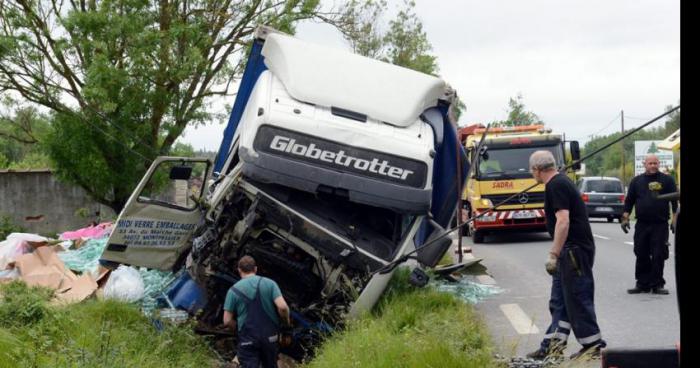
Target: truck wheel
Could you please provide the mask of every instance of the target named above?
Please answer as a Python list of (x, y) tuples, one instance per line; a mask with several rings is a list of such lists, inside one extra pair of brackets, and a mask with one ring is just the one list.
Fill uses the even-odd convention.
[(608, 217), (607, 220), (608, 223), (610, 223), (614, 222), (614, 217)]
[(472, 239), (475, 244), (482, 243), (484, 242), (485, 236), (484, 232), (482, 231), (478, 231), (477, 229), (472, 235)]

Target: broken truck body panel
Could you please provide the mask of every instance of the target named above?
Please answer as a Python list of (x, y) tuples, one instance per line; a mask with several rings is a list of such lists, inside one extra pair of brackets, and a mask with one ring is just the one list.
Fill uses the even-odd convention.
[[(257, 261), (258, 273), (277, 281), (291, 308), (296, 326), (306, 326), (298, 345), (310, 348), (315, 333), (308, 326), (323, 330), (342, 324), (344, 319), (376, 305), (393, 272), (378, 272), (444, 231), (452, 220), (468, 169), (465, 153), (458, 140), (455, 125), (448, 119), (449, 100), (441, 100), (444, 81), (405, 69), (349, 54), (351, 68), (318, 95), (309, 86), (322, 86), (325, 79), (315, 80), (313, 73), (298, 73), (305, 55), (293, 47), (299, 41), (263, 28), (254, 42), (208, 186), (203, 200), (180, 208), (140, 198), (159, 170), (155, 167), (171, 161), (160, 157), (152, 166), (121, 213), (103, 260), (164, 269), (183, 266), (206, 294), (206, 305), (198, 320), (209, 332), (221, 323), (226, 290), (239, 279), (235, 262), (244, 255), (252, 255)], [(271, 161), (259, 160), (266, 152), (254, 143), (266, 132), (269, 128), (271, 145), (282, 130), (298, 134), (284, 142), (298, 153), (319, 150), (319, 158), (345, 155), (339, 167), (314, 163), (306, 158), (270, 154)], [(357, 80), (378, 84), (367, 78), (377, 70), (389, 75), (388, 86), (377, 86), (391, 111), (383, 111), (380, 103), (362, 98)], [(385, 173), (392, 179), (400, 179), (402, 172), (388, 168), (401, 166), (403, 159), (426, 166), (417, 186), (377, 177)], [(433, 267), (447, 250), (449, 241), (420, 251), (416, 259), (424, 266)], [(343, 59), (334, 51), (325, 56), (316, 45), (307, 66), (324, 65), (324, 73), (330, 73), (332, 63)], [(421, 87), (417, 91), (402, 93), (406, 101), (384, 95), (409, 81)], [(158, 229), (158, 222), (166, 222), (171, 229)], [(355, 158), (350, 168), (344, 165), (349, 156)], [(413, 190), (421, 196), (404, 196)], [(402, 167), (414, 174), (420, 170)], [(366, 167), (370, 173), (357, 172)], [(380, 156), (362, 156), (367, 152)], [(307, 141), (298, 138), (305, 133)]]
[(192, 235), (202, 217), (197, 205), (190, 197), (190, 193), (178, 193), (177, 184), (191, 181), (183, 179), (170, 179), (170, 171), (177, 171), (177, 167), (192, 167), (192, 165), (201, 165), (204, 169), (196, 197), (200, 199), (206, 185), (206, 173), (210, 165), (209, 160), (197, 158), (159, 157), (153, 163), (134, 191), (118, 218), (108, 241), (107, 248), (100, 259), (111, 262), (135, 265), (163, 270), (171, 270), (181, 255), (189, 250)]

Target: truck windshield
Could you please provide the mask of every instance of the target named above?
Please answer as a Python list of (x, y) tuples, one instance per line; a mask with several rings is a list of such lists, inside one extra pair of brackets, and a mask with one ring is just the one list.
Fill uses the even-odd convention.
[(563, 166), (563, 156), (560, 145), (553, 145), (551, 146), (525, 147), (509, 148), (489, 148), (487, 152), (487, 158), (481, 157), (478, 166), (478, 177), (481, 179), (515, 179), (530, 178), (531, 176), (529, 169), (529, 158), (532, 153), (539, 150), (547, 150), (553, 153), (559, 167)]

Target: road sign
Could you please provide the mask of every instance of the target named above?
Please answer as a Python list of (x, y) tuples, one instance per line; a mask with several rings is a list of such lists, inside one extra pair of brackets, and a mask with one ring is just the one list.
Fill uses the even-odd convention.
[(662, 140), (648, 140), (644, 141), (635, 141), (635, 176), (644, 173), (644, 159), (649, 154), (655, 154), (659, 160), (659, 171), (666, 173), (674, 168), (674, 159), (672, 151), (662, 150), (658, 148), (658, 145), (662, 143)]

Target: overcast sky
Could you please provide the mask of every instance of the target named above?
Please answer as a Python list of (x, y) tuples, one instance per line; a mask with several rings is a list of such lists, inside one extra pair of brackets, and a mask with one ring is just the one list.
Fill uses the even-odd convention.
[[(606, 134), (620, 129), (619, 110), (625, 110), (625, 128), (638, 126), (644, 119), (661, 114), (667, 105), (676, 105), (680, 98), (680, 2), (672, 0), (641, 0), (629, 1), (609, 0), (565, 1), (543, 0), (478, 1), (468, 0), (416, 0), (416, 12), (422, 21), (438, 61), (441, 77), (454, 87), (467, 107), (458, 124), (485, 123), (506, 117), (508, 99), (522, 93), (527, 109), (536, 113), (549, 126), (566, 134), (567, 139), (578, 139), (584, 143), (593, 133)], [(310, 22), (299, 25), (296, 36), (305, 40), (339, 48), (348, 48), (339, 33), (329, 26)], [(224, 125), (215, 123), (205, 127), (187, 130), (183, 140), (198, 149), (218, 150)], [(389, 1), (391, 12), (399, 5), (400, 1)]]

